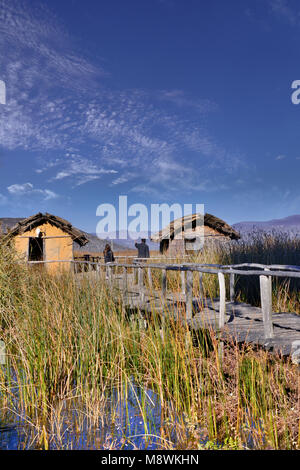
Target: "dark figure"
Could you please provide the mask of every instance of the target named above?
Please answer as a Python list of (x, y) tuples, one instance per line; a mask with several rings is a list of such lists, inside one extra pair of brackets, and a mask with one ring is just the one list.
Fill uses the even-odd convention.
[(141, 243), (135, 243), (135, 247), (137, 248), (138, 252), (138, 258), (150, 258), (150, 254), (148, 245), (146, 243), (146, 239), (141, 239)]
[(103, 252), (104, 258), (105, 263), (114, 262), (115, 260), (114, 255), (109, 244), (106, 244)]

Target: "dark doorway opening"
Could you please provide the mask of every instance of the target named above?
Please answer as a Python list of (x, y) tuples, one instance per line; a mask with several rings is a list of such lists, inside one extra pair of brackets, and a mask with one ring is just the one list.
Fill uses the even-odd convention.
[(40, 238), (31, 237), (30, 239), (29, 237), (29, 243), (28, 260), (31, 261), (43, 261), (44, 257), (43, 248), (43, 240), (44, 239)]

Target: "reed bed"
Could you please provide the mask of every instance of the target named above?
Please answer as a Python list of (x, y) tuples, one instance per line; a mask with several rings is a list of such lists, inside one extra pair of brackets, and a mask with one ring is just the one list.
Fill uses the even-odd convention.
[[(183, 323), (173, 321), (171, 316), (165, 322), (154, 309), (146, 327), (138, 314), (126, 311), (120, 299), (109, 292), (104, 284), (88, 278), (78, 282), (78, 278), (69, 272), (52, 277), (44, 271), (30, 268), (19, 263), (16, 254), (2, 246), (0, 252), (0, 338), (6, 344), (6, 363), (0, 366), (0, 422), (7, 426), (21, 424), (18, 447), (45, 449), (86, 448), (110, 449), (119, 448), (198, 449), (300, 449), (299, 418), (300, 414), (299, 373), (297, 367), (279, 357), (272, 357), (266, 352), (230, 344), (225, 345), (222, 363), (219, 358), (219, 346), (213, 332), (192, 334)], [(217, 263), (222, 260), (237, 259), (240, 248), (230, 246), (225, 250), (210, 248), (201, 254), (201, 262)], [(216, 288), (211, 275), (205, 281), (206, 292), (213, 298)], [(169, 281), (170, 288), (179, 289), (178, 278)], [(282, 305), (287, 305), (286, 292), (282, 286)], [(132, 418), (130, 404), (133, 400), (137, 416)], [(270, 255), (270, 263), (283, 261)], [(252, 261), (259, 262), (254, 255)]]

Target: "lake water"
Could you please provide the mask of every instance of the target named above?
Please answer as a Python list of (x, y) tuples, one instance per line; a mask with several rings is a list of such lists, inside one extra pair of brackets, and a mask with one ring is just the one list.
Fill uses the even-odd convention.
[[(160, 449), (162, 440), (161, 428), (167, 426), (169, 438), (175, 441), (176, 435), (175, 430), (176, 424), (163, 421), (159, 397), (152, 390), (142, 390), (137, 387), (127, 388), (127, 395), (118, 400), (116, 391), (108, 402), (103, 416), (92, 426), (85, 416), (83, 408), (75, 400), (73, 404), (64, 407), (61, 414), (60, 429), (61, 440), (57, 439), (55, 428), (46, 425), (49, 449), (63, 448), (68, 449), (101, 449), (105, 448), (122, 449)], [(41, 444), (37, 439), (37, 434), (33, 426), (29, 424), (26, 416), (17, 416), (3, 407), (0, 411), (0, 449), (31, 449), (40, 448)], [(79, 429), (75, 431), (75, 423), (80, 423)]]

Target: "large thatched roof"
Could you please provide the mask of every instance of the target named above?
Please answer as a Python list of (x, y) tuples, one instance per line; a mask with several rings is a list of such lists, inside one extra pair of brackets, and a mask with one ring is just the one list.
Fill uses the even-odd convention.
[(27, 218), (19, 220), (8, 232), (3, 238), (3, 241), (8, 240), (13, 237), (21, 234), (27, 231), (29, 231), (45, 223), (48, 223), (62, 230), (71, 236), (72, 239), (81, 246), (86, 245), (89, 241), (85, 234), (80, 230), (72, 226), (72, 224), (66, 220), (48, 213), (39, 213)]
[[(192, 229), (196, 227), (197, 222), (201, 223), (203, 215), (199, 214), (192, 214), (175, 220), (171, 222), (168, 226), (163, 229), (155, 234), (151, 235), (151, 240), (156, 242), (160, 242), (165, 239), (174, 238), (178, 232), (182, 232), (183, 238), (190, 238), (191, 234), (190, 232), (185, 234), (184, 232), (184, 228)], [(225, 221), (210, 214), (206, 213), (204, 216), (204, 226), (208, 226), (220, 234), (220, 236), (224, 236), (233, 239), (239, 239), (240, 235), (229, 225)]]

